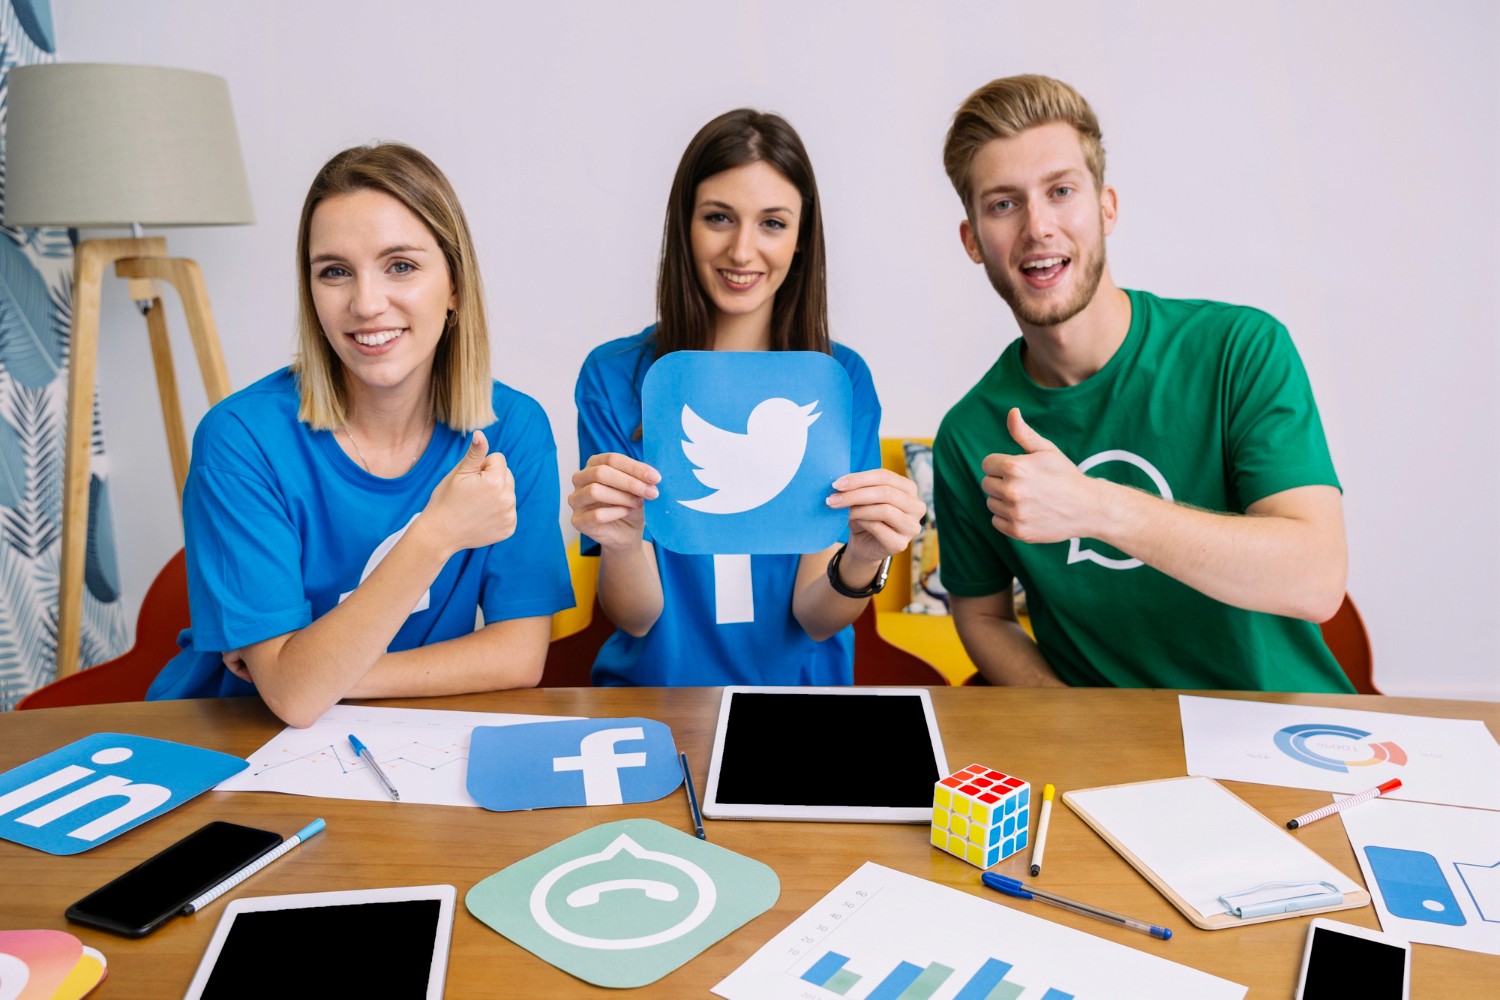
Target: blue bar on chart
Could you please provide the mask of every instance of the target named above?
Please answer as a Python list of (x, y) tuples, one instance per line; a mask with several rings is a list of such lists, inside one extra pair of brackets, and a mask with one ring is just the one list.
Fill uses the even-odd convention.
[(905, 988), (915, 981), (922, 971), (922, 967), (903, 961), (874, 988), (867, 1000), (896, 1000)]
[[(1025, 991), (1025, 986), (1012, 982), (1006, 982), (1005, 978), (1012, 968), (1012, 964), (993, 959), (987, 959), (977, 972), (967, 981), (955, 996), (953, 1000), (1017, 1000)], [(1042, 995), (1041, 1000), (1074, 1000), (1073, 995), (1054, 988), (1050, 988)]]
[(803, 980), (822, 987), (840, 996), (846, 995), (850, 988), (861, 980), (861, 976), (846, 968), (848, 957), (829, 950), (802, 975)]
[(964, 985), (956, 995), (954, 1000), (988, 1000), (995, 989), (1003, 980), (1012, 967), (1011, 964), (988, 958), (981, 967)]
[[(922, 966), (902, 960), (868, 995), (868, 1000), (928, 1000), (954, 973), (954, 968), (935, 962)], [(1011, 964), (990, 958), (961, 987), (953, 1000), (1018, 1000), (1026, 990), (1025, 986), (1005, 979), (1012, 968)], [(830, 950), (823, 955), (799, 978), (844, 997), (863, 977), (847, 968), (849, 957)], [(1073, 994), (1049, 987), (1039, 1000), (1074, 1000)]]
[(952, 968), (935, 962), (923, 967), (902, 960), (869, 994), (867, 1000), (926, 1000), (954, 973)]
[(825, 986), (831, 977), (842, 969), (849, 960), (847, 956), (841, 955), (830, 950), (820, 958), (801, 976), (803, 980), (818, 986)]

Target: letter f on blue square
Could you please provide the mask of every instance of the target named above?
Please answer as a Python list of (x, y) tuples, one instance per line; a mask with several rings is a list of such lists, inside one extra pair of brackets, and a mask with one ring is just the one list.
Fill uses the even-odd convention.
[(639, 718), (566, 720), (474, 728), (470, 744), (467, 791), (483, 807), (497, 811), (588, 805), (593, 806), (649, 801), (671, 793), (683, 780), (671, 730), (659, 721)]
[(841, 539), (847, 527), (847, 513), (825, 506), (833, 480), (850, 471), (852, 391), (845, 370), (831, 356), (815, 352), (710, 352), (678, 351), (658, 360), (646, 375), (641, 393), (644, 460), (662, 474), (658, 498), (646, 502), (645, 517), (652, 539), (672, 551), (693, 554), (780, 554), (818, 551)]

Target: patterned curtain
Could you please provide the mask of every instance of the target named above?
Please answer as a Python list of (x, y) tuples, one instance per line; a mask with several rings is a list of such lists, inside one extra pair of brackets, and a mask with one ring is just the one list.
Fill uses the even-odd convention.
[[(65, 229), (16, 229), (0, 226), (0, 709), (9, 709), (20, 697), (54, 678), (60, 557), (61, 509), (73, 253), (73, 237)], [(126, 625), (121, 603), (102, 434), (96, 397), (94, 401), (88, 535), (80, 660), (88, 666), (113, 657), (125, 649)], [(0, 0), (0, 207), (4, 197), (3, 127), (8, 114), (8, 73), (12, 66), (56, 61), (50, 0)]]

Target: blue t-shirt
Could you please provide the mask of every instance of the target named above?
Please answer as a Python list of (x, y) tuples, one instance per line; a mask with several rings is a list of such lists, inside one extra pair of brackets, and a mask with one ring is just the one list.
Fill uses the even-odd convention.
[[(254, 694), (255, 688), (223, 667), (221, 653), (306, 627), (352, 593), (426, 505), (432, 491), (465, 454), (471, 437), (439, 422), (426, 449), (410, 471), (394, 480), (375, 477), (346, 455), (330, 431), (314, 431), (297, 419), (299, 400), (295, 376), (285, 368), (226, 398), (206, 414), (197, 428), (183, 502), (191, 623), (180, 639), (183, 650), (166, 665), (149, 690), (148, 699)], [(574, 604), (558, 519), (559, 495), (555, 445), (545, 413), (533, 399), (495, 381), (492, 402), (498, 420), (484, 430), (491, 451), (503, 454), (515, 479), (518, 524), (512, 536), (494, 545), (458, 552), (446, 564), (390, 643), (391, 652), (415, 648), (473, 632), (478, 608), (487, 622), (550, 614)]]
[[(657, 544), (654, 549), (664, 595), (662, 614), (646, 634), (638, 638), (618, 629), (601, 647), (592, 674), (595, 685), (687, 686), (752, 685), (846, 685), (853, 682), (853, 628), (848, 627), (821, 643), (811, 639), (793, 615), (792, 599), (800, 555), (751, 555), (754, 621), (716, 625), (713, 556), (676, 554)], [(635, 431), (641, 426), (641, 388), (646, 373), (655, 358), (654, 325), (634, 336), (611, 341), (593, 350), (584, 363), (575, 389), (581, 464), (597, 453), (616, 452), (641, 461), (644, 451)], [(852, 388), (851, 469), (857, 472), (880, 467), (879, 438), (880, 406), (868, 367), (854, 351), (835, 343), (832, 355), (848, 373)], [(584, 537), (583, 554), (598, 554), (598, 544)]]

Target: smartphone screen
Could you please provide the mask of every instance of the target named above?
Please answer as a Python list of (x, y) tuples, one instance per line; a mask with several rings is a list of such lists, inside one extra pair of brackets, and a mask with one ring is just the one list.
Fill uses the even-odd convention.
[(1303, 1000), (1345, 1000), (1353, 995), (1364, 1000), (1406, 1000), (1408, 950), (1401, 946), (1346, 933), (1328, 926), (1313, 925), (1310, 931), (1310, 942), (1306, 953), (1302, 987), (1298, 995)]
[(67, 919), (131, 937), (144, 936), (181, 910), (191, 900), (279, 845), (283, 838), (276, 833), (225, 822), (211, 822), (123, 874), (67, 908)]

